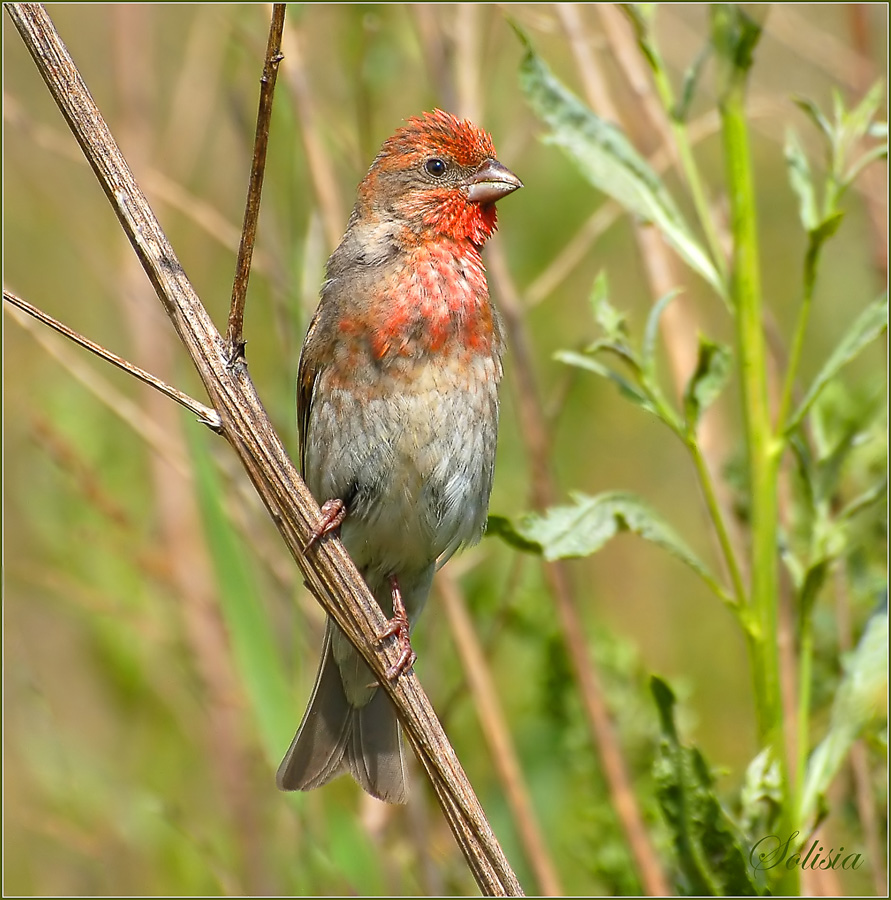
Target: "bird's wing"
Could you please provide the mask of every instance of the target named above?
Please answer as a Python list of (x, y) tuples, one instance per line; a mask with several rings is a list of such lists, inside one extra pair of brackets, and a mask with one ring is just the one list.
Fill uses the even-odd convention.
[(300, 356), (297, 381), (297, 417), (299, 448), (300, 473), (306, 478), (306, 452), (310, 415), (316, 381), (320, 373), (321, 365), (313, 337), (320, 318), (320, 308), (311, 320)]

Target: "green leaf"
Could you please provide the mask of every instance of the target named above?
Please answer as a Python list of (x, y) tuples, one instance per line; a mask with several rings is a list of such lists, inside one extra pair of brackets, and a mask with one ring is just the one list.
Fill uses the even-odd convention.
[(685, 894), (711, 896), (756, 896), (764, 892), (750, 875), (749, 851), (737, 827), (724, 810), (715, 792), (713, 776), (705, 759), (697, 748), (682, 745), (677, 732), (674, 715), (675, 697), (669, 686), (655, 675), (651, 680), (651, 689), (659, 712), (662, 734), (660, 749), (654, 768), (657, 798), (673, 838), (680, 871), (680, 891)]
[[(884, 95), (884, 85), (880, 79), (867, 92), (859, 104), (849, 111), (845, 109), (844, 100), (838, 89), (834, 89), (832, 96), (834, 121), (830, 123), (813, 101), (800, 98), (795, 99), (796, 104), (808, 115), (827, 139), (829, 151), (829, 168), (840, 192), (848, 187), (857, 177), (864, 168), (876, 160), (887, 157), (887, 123), (873, 121)], [(883, 141), (877, 146), (871, 147), (855, 160), (851, 161), (852, 154), (866, 136), (876, 137)]]
[(826, 241), (836, 233), (844, 217), (844, 211), (835, 211), (822, 220), (810, 233), (811, 246), (818, 249)]
[(644, 379), (652, 385), (656, 384), (655, 361), (655, 347), (658, 334), (659, 321), (666, 307), (679, 293), (678, 288), (670, 291), (658, 300), (653, 306), (648, 316), (641, 347), (641, 366)]
[(723, 296), (724, 286), (709, 257), (693, 235), (663, 183), (649, 165), (637, 152), (618, 128), (595, 115), (557, 79), (532, 49), (527, 39), (521, 34), (528, 49), (519, 71), (521, 88), (534, 112), (550, 129), (547, 141), (561, 148), (591, 184), (615, 199), (628, 211), (657, 226), (670, 244), (687, 264), (702, 276)]
[(513, 548), (523, 552), (541, 555), (542, 551), (541, 545), (524, 537), (513, 525), (509, 518), (498, 515), (488, 515), (485, 537), (499, 537)]
[(810, 232), (818, 226), (819, 218), (816, 196), (810, 168), (807, 158), (799, 143), (795, 132), (790, 129), (787, 133), (785, 148), (785, 154), (790, 184), (799, 199), (799, 213), (800, 219), (806, 231)]
[(703, 68), (711, 53), (712, 47), (711, 43), (707, 43), (700, 51), (695, 59), (685, 72), (680, 97), (671, 113), (674, 120), (680, 123), (686, 122), (698, 82)]
[(716, 581), (708, 569), (671, 527), (636, 495), (623, 492), (609, 492), (593, 497), (578, 493), (572, 494), (573, 505), (551, 507), (542, 514), (535, 513), (524, 516), (517, 525), (517, 530), (523, 538), (540, 546), (547, 561), (593, 555), (620, 531), (629, 531), (661, 547), (686, 564), (704, 579), (715, 590)]
[(836, 347), (816, 377), (801, 403), (786, 425), (786, 432), (798, 426), (813, 404), (827, 385), (845, 365), (855, 358), (863, 348), (878, 337), (887, 329), (888, 317), (888, 305), (887, 294), (872, 303), (855, 321)]
[(602, 270), (597, 276), (593, 285), (590, 300), (595, 320), (603, 331), (606, 338), (609, 342), (617, 343), (624, 342), (628, 334), (625, 314), (613, 307), (608, 298), (609, 291), (606, 271)]
[(774, 832), (782, 806), (783, 793), (780, 767), (770, 746), (757, 754), (747, 768), (740, 796), (741, 824), (748, 838), (759, 839)]
[(812, 99), (801, 97), (793, 97), (793, 102), (801, 109), (824, 136), (831, 142), (833, 141), (834, 129), (817, 104)]
[(730, 85), (743, 82), (754, 61), (754, 50), (761, 36), (762, 24), (755, 17), (763, 18), (766, 14), (766, 9), (750, 5), (744, 6), (737, 4), (713, 4), (711, 8), (713, 44), (716, 52), (723, 65), (723, 77), (726, 90)]
[(654, 16), (656, 4), (625, 3), (620, 5), (632, 24), (640, 48), (651, 69), (658, 71), (660, 65), (658, 53), (650, 40), (650, 28)]
[(855, 181), (862, 171), (873, 162), (880, 159), (886, 159), (888, 155), (888, 146), (886, 141), (881, 144), (873, 147), (860, 156), (854, 164), (846, 171), (844, 178), (844, 185), (848, 186)]
[(264, 613), (248, 554), (240, 538), (236, 536), (220, 502), (224, 493), (203, 440), (195, 435), (196, 429), (186, 429), (196, 477), (196, 490), (207, 542), (211, 555), (223, 617), (232, 646), (237, 670), (257, 721), (268, 759), (276, 764), (293, 734), (295, 705), (281, 661), (277, 638), (270, 621)]
[(888, 489), (888, 479), (885, 473), (877, 482), (849, 502), (838, 514), (838, 521), (843, 522), (865, 510), (877, 502), (885, 500)]
[(845, 672), (833, 703), (829, 731), (810, 757), (798, 823), (805, 829), (818, 811), (821, 799), (828, 789), (845, 760), (854, 742), (871, 723), (883, 721), (886, 717), (886, 707), (888, 672), (888, 613), (886, 596), (880, 607), (871, 617), (857, 647), (845, 666)]
[(692, 434), (695, 430), (701, 415), (714, 401), (725, 387), (731, 371), (732, 361), (732, 353), (729, 347), (700, 335), (697, 364), (696, 368), (685, 389), (683, 401), (688, 432)]
[(657, 4), (653, 3), (623, 3), (618, 5), (629, 19), (634, 27), (638, 37), (646, 34), (652, 21)]
[[(554, 357), (558, 361), (590, 371), (615, 383), (623, 395), (636, 405), (659, 418), (662, 418), (659, 410), (645, 393), (628, 379), (602, 363), (591, 355), (567, 350), (555, 352)], [(591, 351), (611, 349), (618, 353), (627, 361), (626, 357), (620, 352), (621, 348), (615, 346), (600, 344), (595, 344)]]
[(847, 147), (851, 147), (861, 140), (868, 132), (873, 119), (882, 101), (884, 93), (883, 79), (878, 79), (867, 92), (859, 104), (847, 113), (843, 112), (840, 118), (845, 143)]

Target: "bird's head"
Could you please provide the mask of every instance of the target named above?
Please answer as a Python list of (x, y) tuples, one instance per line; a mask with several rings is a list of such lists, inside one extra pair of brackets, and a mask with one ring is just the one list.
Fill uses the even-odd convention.
[(496, 225), (495, 201), (522, 187), (522, 182), (497, 160), (491, 136), (471, 123), (438, 109), (410, 119), (384, 144), (359, 187), (357, 209), (358, 215), (379, 218), (394, 216), (403, 222), (418, 237), (437, 235), (455, 240), (468, 239), (479, 247), (492, 235)]

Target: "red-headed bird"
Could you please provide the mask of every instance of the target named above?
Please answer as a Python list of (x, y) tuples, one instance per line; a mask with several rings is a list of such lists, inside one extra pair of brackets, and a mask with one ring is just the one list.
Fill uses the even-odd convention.
[[(310, 490), (323, 507), (324, 520), (315, 537), (339, 525), (343, 542), (389, 621), (401, 649), (400, 663), (387, 674), (395, 678), (414, 661), (408, 633), (427, 600), (435, 568), (459, 547), (477, 542), (484, 530), (493, 477), (498, 425), (498, 394), (504, 344), (499, 316), (491, 305), (480, 250), (496, 228), (495, 202), (523, 185), (517, 177), (497, 161), (491, 137), (468, 121), (437, 110), (409, 120), (382, 147), (358, 189), (356, 203), (341, 243), (328, 260), (319, 306), (310, 324), (299, 363), (297, 398), (301, 469)], [(277, 773), (277, 784), (282, 790), (313, 789), (347, 771), (371, 795), (393, 803), (406, 802), (405, 766), (400, 730), (393, 705), (358, 652), (329, 617), (316, 684), (300, 727)]]

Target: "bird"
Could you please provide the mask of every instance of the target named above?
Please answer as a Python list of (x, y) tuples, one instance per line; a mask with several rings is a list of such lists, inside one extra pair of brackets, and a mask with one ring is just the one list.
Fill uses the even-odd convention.
[[(491, 136), (467, 120), (436, 109), (407, 119), (381, 147), (360, 184), (344, 236), (328, 260), (317, 309), (309, 325), (298, 365), (297, 399), (300, 469), (309, 489), (321, 506), (322, 519), (306, 549), (335, 529), (389, 623), (381, 638), (396, 637), (400, 660), (385, 675), (394, 680), (414, 664), (409, 633), (428, 599), (434, 573), (458, 548), (478, 542), (485, 528), (494, 473), (504, 342), (502, 320), (490, 301), (481, 248), (496, 229), (495, 203), (524, 185), (497, 157)], [(329, 616), (316, 681), (302, 722), (276, 774), (280, 790), (311, 790), (346, 772), (370, 795), (389, 803), (405, 803), (408, 791), (401, 731), (394, 706), (357, 650)]]

